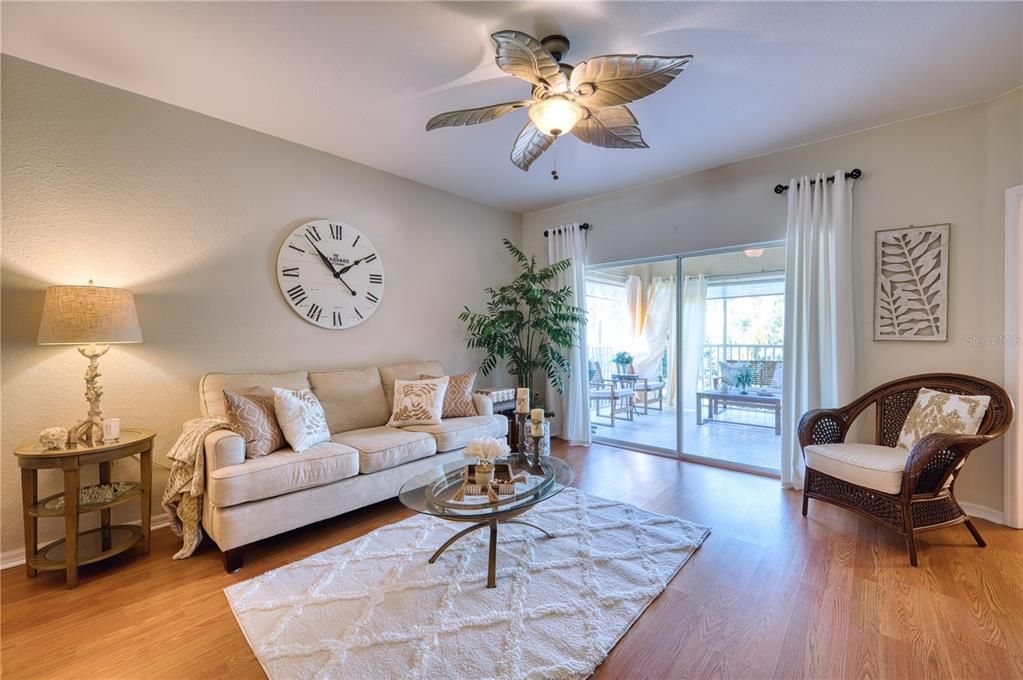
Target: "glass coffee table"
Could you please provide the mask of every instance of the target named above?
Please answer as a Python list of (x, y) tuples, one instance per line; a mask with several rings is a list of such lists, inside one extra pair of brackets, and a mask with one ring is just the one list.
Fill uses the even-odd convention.
[(512, 476), (524, 474), (527, 481), (515, 484), (515, 493), (499, 495), (496, 501), (489, 501), (486, 496), (465, 496), (460, 502), (453, 499), (462, 485), (468, 460), (439, 467), (408, 480), (399, 491), (400, 501), (407, 507), (417, 512), (456, 522), (466, 522), (472, 524), (449, 539), (429, 558), (429, 563), (434, 563), (448, 547), (463, 537), (479, 529), (490, 528), (487, 588), (496, 588), (496, 561), (498, 524), (519, 524), (533, 528), (552, 538), (550, 533), (538, 526), (515, 518), (539, 503), (558, 494), (574, 480), (574, 469), (560, 458), (543, 457), (533, 466), (515, 455), (496, 461), (496, 465), (509, 464)]

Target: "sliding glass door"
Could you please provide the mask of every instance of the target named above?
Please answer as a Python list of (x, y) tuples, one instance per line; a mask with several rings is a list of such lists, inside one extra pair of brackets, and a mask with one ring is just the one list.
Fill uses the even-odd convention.
[(587, 293), (591, 415), (596, 439), (644, 450), (760, 472), (777, 472), (780, 458), (782, 347), (784, 323), (784, 246), (671, 257), (649, 261), (590, 268)]
[(678, 422), (675, 406), (677, 363), (677, 257), (618, 266), (590, 268), (587, 281), (587, 307), (589, 318), (587, 331), (591, 421), (595, 436), (603, 440), (673, 455), (678, 452)]

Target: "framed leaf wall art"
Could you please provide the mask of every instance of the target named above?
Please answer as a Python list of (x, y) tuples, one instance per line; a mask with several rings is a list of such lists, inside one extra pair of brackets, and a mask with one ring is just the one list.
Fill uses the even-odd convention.
[(947, 336), (948, 288), (949, 224), (932, 225), (875, 231), (875, 291), (874, 340), (946, 341)]

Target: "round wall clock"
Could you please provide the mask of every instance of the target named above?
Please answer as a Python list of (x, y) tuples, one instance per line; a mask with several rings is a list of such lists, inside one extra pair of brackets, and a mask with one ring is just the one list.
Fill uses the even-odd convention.
[(384, 274), (382, 262), (371, 241), (357, 229), (347, 224), (332, 220), (315, 220), (299, 226), (285, 240), (279, 252), (277, 264), (278, 283), (285, 299), (295, 312), (308, 322), (323, 328), (336, 330), (355, 327), (370, 317), (381, 303), (384, 290)]

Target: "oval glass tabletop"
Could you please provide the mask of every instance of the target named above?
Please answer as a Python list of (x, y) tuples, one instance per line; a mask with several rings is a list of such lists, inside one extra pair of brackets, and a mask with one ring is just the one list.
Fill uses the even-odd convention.
[(532, 466), (515, 455), (495, 461), (495, 466), (509, 465), (512, 477), (519, 477), (523, 480), (514, 484), (514, 492), (499, 494), (495, 500), (490, 500), (484, 495), (468, 495), (456, 500), (457, 493), (465, 481), (466, 469), (473, 461), (467, 460), (433, 468), (410, 479), (402, 487), (399, 493), (400, 501), (407, 507), (420, 513), (464, 521), (484, 521), (491, 517), (515, 511), (522, 511), (557, 494), (574, 480), (574, 469), (562, 459), (550, 457), (541, 458), (538, 465)]

